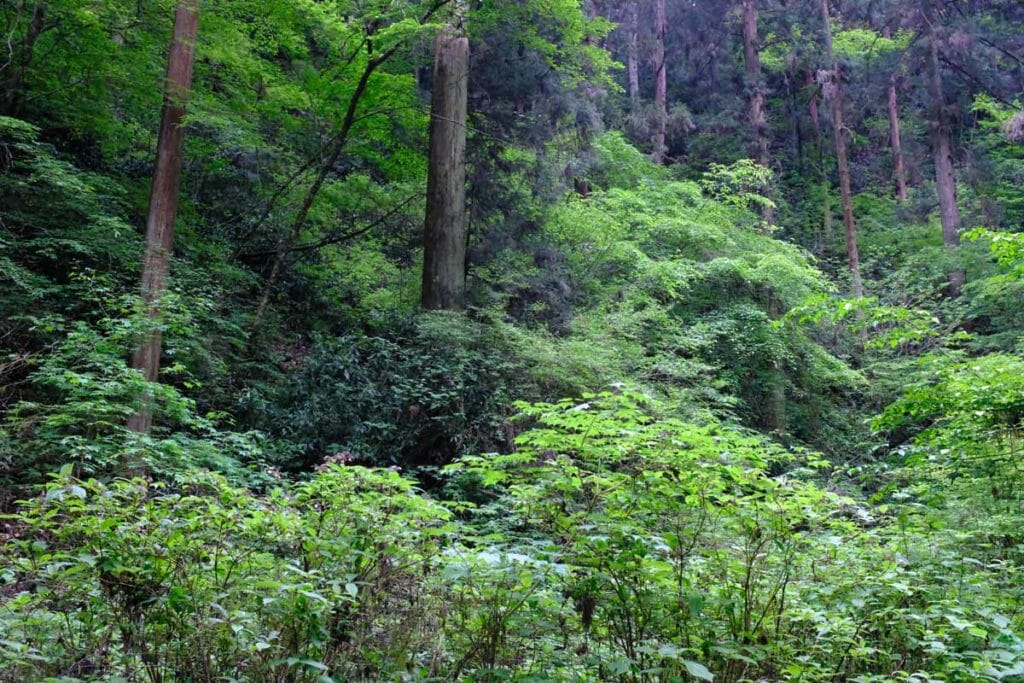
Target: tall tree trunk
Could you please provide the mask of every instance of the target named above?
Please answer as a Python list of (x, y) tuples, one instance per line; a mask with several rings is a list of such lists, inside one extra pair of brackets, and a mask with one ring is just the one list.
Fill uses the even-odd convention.
[(804, 176), (806, 169), (806, 155), (803, 124), (797, 97), (797, 91), (795, 85), (797, 75), (790, 64), (785, 72), (785, 83), (787, 95), (787, 106), (792, 128), (793, 142), (797, 157), (797, 169), (800, 176)]
[[(766, 377), (768, 389), (765, 399), (765, 426), (768, 431), (780, 436), (785, 436), (787, 429), (786, 374), (781, 363), (778, 359), (774, 359)], [(778, 320), (783, 316), (784, 312), (782, 303), (770, 287), (766, 287), (767, 311), (771, 319)]]
[(627, 11), (627, 28), (628, 32), (627, 55), (628, 89), (631, 105), (635, 110), (640, 100), (639, 69), (639, 11), (638, 4), (635, 0), (628, 3)]
[(438, 35), (436, 42), (429, 142), (428, 175), (424, 240), (424, 258), (422, 288), (422, 307), (429, 310), (460, 310), (464, 307), (466, 290), (465, 267), (467, 233), (466, 229), (465, 198), (466, 173), (465, 160), (469, 62), (469, 40), (452, 29), (445, 29)]
[(749, 92), (749, 119), (753, 137), (754, 157), (760, 165), (768, 167), (769, 163), (769, 143), (767, 133), (767, 120), (765, 112), (765, 94), (762, 82), (762, 72), (759, 48), (757, 0), (743, 0), (743, 33), (746, 81)]
[[(2, 101), (0, 101), (0, 113), (15, 116), (19, 115), (23, 101), (23, 95), (22, 82), (31, 65), (34, 54), (36, 41), (46, 29), (46, 3), (40, 0), (34, 4), (25, 35), (17, 52), (17, 59), (14, 55), (15, 51), (10, 43), (6, 46), (10, 56), (7, 66), (10, 70), (4, 83)], [(15, 17), (15, 27), (18, 22)]]
[(655, 37), (653, 57), (652, 61), (656, 71), (655, 98), (656, 127), (653, 137), (653, 146), (652, 159), (658, 163), (663, 163), (667, 152), (666, 141), (668, 115), (667, 104), (667, 71), (665, 41), (667, 29), (666, 4), (664, 0), (656, 0), (655, 11)]
[(830, 252), (833, 239), (833, 218), (831, 200), (831, 189), (829, 175), (825, 165), (824, 142), (818, 105), (818, 94), (820, 87), (812, 73), (807, 71), (807, 84), (811, 89), (808, 104), (808, 111), (815, 137), (815, 148), (816, 160), (822, 191), (822, 238), (821, 253)]
[[(890, 77), (888, 92), (888, 104), (890, 124), (890, 137), (892, 150), (897, 197), (900, 203), (907, 202), (908, 194), (904, 157), (902, 149), (897, 89), (897, 76), (894, 72)], [(891, 34), (890, 30), (887, 26), (884, 31), (885, 38), (889, 38)]]
[(829, 4), (829, 0), (820, 0), (827, 58), (830, 66), (827, 83), (831, 91), (831, 104), (833, 123), (834, 142), (840, 186), (840, 191), (847, 253), (853, 294), (858, 297), (865, 295), (860, 273), (859, 254), (857, 240), (857, 228), (852, 206), (852, 193), (843, 115), (843, 103), (841, 75), (833, 52)]
[[(929, 24), (929, 63), (928, 86), (933, 108), (932, 139), (936, 180), (936, 187), (944, 244), (952, 253), (960, 246), (960, 220), (957, 203), (957, 188), (953, 160), (952, 127), (944, 96), (940, 60), (939, 39), (936, 27), (937, 18), (930, 0), (923, 0), (925, 21)], [(958, 297), (965, 281), (965, 272), (957, 267), (949, 275), (949, 292), (952, 297)]]
[(908, 192), (904, 156), (902, 150), (896, 76), (891, 75), (888, 95), (891, 135), (891, 141), (897, 197), (902, 204), (908, 200)]
[[(158, 379), (162, 342), (158, 319), (161, 314), (161, 300), (166, 292), (174, 234), (183, 159), (184, 119), (192, 84), (195, 49), (199, 18), (200, 0), (180, 0), (176, 8), (172, 42), (169, 53), (165, 84), (163, 106), (146, 228), (146, 247), (141, 276), (141, 288), (146, 314), (151, 324), (133, 358), (131, 367), (141, 371), (146, 380), (154, 382)], [(140, 433), (148, 433), (152, 424), (151, 398), (147, 396), (137, 413), (129, 418), (127, 428)]]
[(793, 145), (797, 153), (797, 173), (802, 176), (807, 169), (807, 153), (804, 146), (804, 121), (800, 114), (800, 105), (797, 100), (797, 89), (795, 85), (797, 81), (797, 75), (793, 68), (793, 62), (785, 69), (785, 98), (786, 108), (790, 113), (790, 119), (793, 123)]
[[(759, 165), (766, 167), (770, 166), (767, 120), (765, 109), (765, 92), (762, 81), (762, 73), (759, 49), (758, 20), (758, 0), (743, 0), (743, 32), (746, 84), (749, 91), (749, 110), (748, 115), (752, 133), (754, 157)], [(770, 206), (766, 206), (762, 213), (763, 219), (770, 224), (774, 219), (774, 212)]]

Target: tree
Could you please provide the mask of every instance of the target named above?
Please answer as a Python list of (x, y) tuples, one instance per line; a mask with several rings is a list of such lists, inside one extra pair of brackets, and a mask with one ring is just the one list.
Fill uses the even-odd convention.
[[(749, 120), (753, 137), (754, 157), (760, 166), (768, 167), (770, 163), (769, 154), (769, 144), (765, 106), (765, 90), (763, 85), (758, 30), (758, 0), (743, 0), (743, 36), (746, 85), (748, 89)], [(771, 205), (766, 205), (762, 213), (766, 222), (771, 223), (774, 217)]]
[[(173, 34), (167, 65), (162, 116), (146, 226), (146, 246), (141, 277), (142, 296), (146, 315), (150, 322), (143, 339), (132, 360), (132, 367), (140, 372), (152, 383), (158, 379), (162, 342), (158, 320), (162, 310), (162, 299), (166, 293), (173, 242), (183, 157), (184, 119), (192, 83), (196, 41), (199, 20), (200, 0), (180, 0), (175, 11)], [(128, 428), (138, 433), (148, 433), (152, 423), (152, 409), (148, 399), (128, 421)]]
[(20, 111), (23, 98), (22, 82), (34, 56), (35, 46), (40, 36), (53, 25), (46, 22), (46, 3), (38, 0), (32, 6), (31, 12), (26, 12), (30, 3), (19, 3), (12, 20), (6, 17), (8, 25), (15, 30), (21, 22), (23, 12), (28, 23), (20, 43), (13, 40), (14, 30), (7, 31), (6, 44), (7, 57), (0, 66), (0, 74), (7, 70), (3, 83), (3, 93), (0, 97), (0, 114), (17, 115)]
[[(897, 75), (894, 71), (890, 76), (888, 90), (888, 109), (890, 125), (890, 142), (892, 150), (894, 179), (896, 184), (897, 199), (902, 203), (907, 201), (908, 193), (904, 156), (902, 147), (897, 87)], [(891, 32), (887, 26), (884, 31), (884, 37), (891, 38)]]
[[(379, 34), (385, 22), (378, 16), (359, 22), (348, 22), (357, 27), (352, 41), (357, 45), (345, 61), (346, 67), (363, 60), (354, 89), (347, 101), (343, 118), (323, 155), (313, 159), (293, 177), (300, 176), (311, 167), (315, 169), (314, 179), (304, 194), (302, 201), (288, 231), (279, 242), (253, 319), (252, 330), (257, 329), (269, 305), (274, 288), (284, 266), (286, 258), (300, 236), (316, 200), (329, 177), (334, 172), (346, 149), (355, 127), (364, 117), (359, 114), (362, 101), (376, 72), (407, 44), (406, 40), (414, 36), (450, 0), (430, 0), (416, 24), (402, 32), (392, 31), (392, 44), (381, 50)], [(395, 25), (407, 23), (401, 18), (407, 8), (401, 4), (391, 8), (395, 11)]]
[(765, 111), (765, 94), (762, 78), (758, 29), (758, 13), (757, 0), (743, 0), (743, 34), (745, 73), (748, 91), (749, 117), (754, 143), (754, 157), (760, 165), (768, 167), (769, 163), (769, 144), (767, 132), (767, 119)]
[(627, 14), (626, 21), (628, 34), (627, 41), (627, 58), (628, 90), (631, 107), (635, 110), (639, 104), (640, 94), (639, 63), (640, 59), (639, 50), (639, 9), (637, 1), (632, 1), (627, 4)]
[(657, 118), (653, 141), (652, 159), (658, 163), (664, 163), (666, 152), (666, 140), (668, 119), (667, 98), (667, 73), (665, 40), (667, 28), (666, 8), (665, 0), (656, 0), (655, 9), (655, 36), (652, 60), (655, 71), (655, 114)]
[(834, 143), (840, 184), (840, 189), (846, 245), (853, 295), (859, 297), (865, 295), (861, 279), (856, 224), (852, 204), (851, 180), (846, 142), (846, 131), (843, 118), (843, 104), (841, 72), (834, 54), (829, 4), (829, 0), (819, 0), (823, 24), (823, 33), (829, 70), (822, 73), (820, 77), (832, 110)]
[[(957, 202), (957, 190), (953, 159), (953, 147), (950, 115), (944, 96), (940, 57), (941, 53), (937, 14), (931, 0), (921, 0), (928, 45), (927, 68), (927, 88), (931, 99), (932, 121), (931, 137), (935, 168), (936, 186), (944, 244), (951, 252), (960, 245), (960, 220)], [(957, 298), (965, 281), (965, 272), (956, 267), (949, 275), (949, 294)]]
[(442, 30), (436, 38), (429, 143), (428, 174), (424, 239), (424, 257), (421, 304), (426, 309), (461, 310), (465, 304), (466, 218), (465, 214), (466, 174), (465, 159), (469, 64), (469, 40), (459, 30), (449, 27)]

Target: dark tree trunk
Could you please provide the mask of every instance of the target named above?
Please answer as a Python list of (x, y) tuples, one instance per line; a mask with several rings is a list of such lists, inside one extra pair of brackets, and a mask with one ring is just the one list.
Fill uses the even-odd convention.
[(897, 198), (902, 204), (908, 200), (908, 189), (906, 176), (904, 156), (902, 151), (898, 99), (895, 74), (890, 79), (889, 91), (888, 95), (891, 136), (890, 135), (892, 149)]
[(639, 12), (638, 3), (634, 1), (628, 3), (627, 12), (627, 26), (628, 34), (627, 57), (628, 89), (631, 105), (635, 110), (640, 100), (639, 69)]
[[(937, 18), (930, 0), (923, 0), (925, 21), (929, 24), (929, 59), (928, 88), (932, 101), (933, 114), (932, 129), (932, 143), (935, 167), (936, 185), (944, 243), (951, 252), (957, 250), (960, 244), (960, 220), (957, 203), (957, 188), (953, 160), (952, 126), (943, 91), (940, 57), (939, 39), (936, 27)], [(965, 272), (957, 267), (949, 274), (949, 292), (952, 297), (958, 297), (965, 282)]]
[[(763, 86), (758, 29), (758, 0), (743, 0), (743, 36), (746, 80), (749, 91), (749, 110), (748, 115), (753, 141), (753, 155), (759, 166), (770, 167), (768, 128), (765, 107), (765, 91)], [(765, 207), (761, 217), (770, 224), (774, 219), (774, 213), (771, 207)]]
[(667, 72), (665, 42), (667, 27), (666, 7), (665, 0), (656, 0), (655, 11), (655, 35), (654, 50), (652, 59), (656, 74), (655, 91), (655, 109), (657, 121), (653, 138), (653, 145), (652, 158), (656, 163), (663, 163), (667, 152), (666, 141), (668, 115), (667, 104)]
[(785, 82), (787, 94), (787, 106), (792, 128), (793, 144), (796, 151), (798, 175), (804, 175), (807, 164), (803, 122), (797, 97), (796, 78), (797, 74), (789, 67), (785, 73)]
[(815, 137), (815, 153), (822, 191), (822, 236), (821, 253), (830, 252), (833, 239), (833, 220), (831, 200), (831, 189), (829, 175), (825, 165), (824, 141), (818, 104), (818, 97), (820, 86), (812, 73), (807, 72), (807, 83), (810, 90), (808, 105), (808, 111)]
[(23, 100), (23, 80), (30, 67), (34, 54), (36, 41), (46, 29), (46, 6), (44, 2), (38, 0), (34, 5), (24, 37), (15, 57), (15, 51), (10, 43), (7, 46), (10, 56), (6, 66), (11, 70), (4, 83), (2, 101), (0, 101), (0, 113), (12, 116), (19, 116)]
[(743, 0), (743, 35), (746, 79), (749, 90), (749, 120), (753, 136), (754, 157), (760, 165), (768, 167), (769, 163), (769, 144), (767, 132), (767, 119), (765, 111), (765, 95), (762, 79), (762, 72), (759, 48), (757, 0)]
[[(151, 324), (133, 358), (131, 367), (141, 371), (146, 380), (154, 383), (158, 378), (162, 345), (158, 319), (161, 314), (161, 300), (166, 292), (174, 234), (183, 159), (184, 119), (192, 82), (196, 39), (199, 19), (200, 0), (181, 0), (176, 7), (173, 34), (166, 75), (163, 106), (146, 228), (146, 247), (141, 276), (141, 288), (146, 314)], [(148, 396), (137, 413), (129, 418), (128, 428), (138, 433), (148, 433), (152, 423), (152, 406)]]
[(467, 233), (466, 229), (465, 198), (466, 171), (465, 160), (469, 59), (469, 40), (450, 28), (439, 33), (436, 41), (430, 128), (422, 290), (422, 307), (429, 310), (460, 310), (464, 307), (466, 290), (465, 267)]
[[(897, 199), (902, 203), (907, 202), (908, 194), (904, 156), (902, 150), (897, 88), (897, 77), (894, 72), (890, 77), (888, 93), (888, 105), (890, 125), (890, 138), (892, 150)], [(887, 27), (884, 32), (885, 37), (890, 37), (890, 31)]]
[(843, 112), (842, 80), (833, 51), (829, 4), (828, 0), (821, 0), (820, 4), (823, 20), (826, 53), (830, 68), (825, 85), (830, 90), (835, 152), (837, 161), (846, 246), (853, 295), (859, 297), (864, 296), (864, 291), (860, 273), (859, 254), (857, 240), (857, 228), (852, 206), (852, 193)]

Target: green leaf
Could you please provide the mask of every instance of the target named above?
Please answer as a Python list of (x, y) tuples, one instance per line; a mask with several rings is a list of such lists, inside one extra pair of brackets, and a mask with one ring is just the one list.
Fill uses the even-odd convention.
[(713, 675), (706, 667), (699, 663), (691, 660), (685, 660), (684, 664), (689, 674), (697, 678), (708, 681), (713, 681), (714, 677)]

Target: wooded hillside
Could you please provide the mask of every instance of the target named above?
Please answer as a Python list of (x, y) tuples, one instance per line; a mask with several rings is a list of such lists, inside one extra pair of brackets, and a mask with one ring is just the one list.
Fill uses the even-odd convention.
[(0, 682), (397, 681), (829, 682), (1024, 681), (1024, 288), (1024, 2), (999, 0), (0, 0)]

